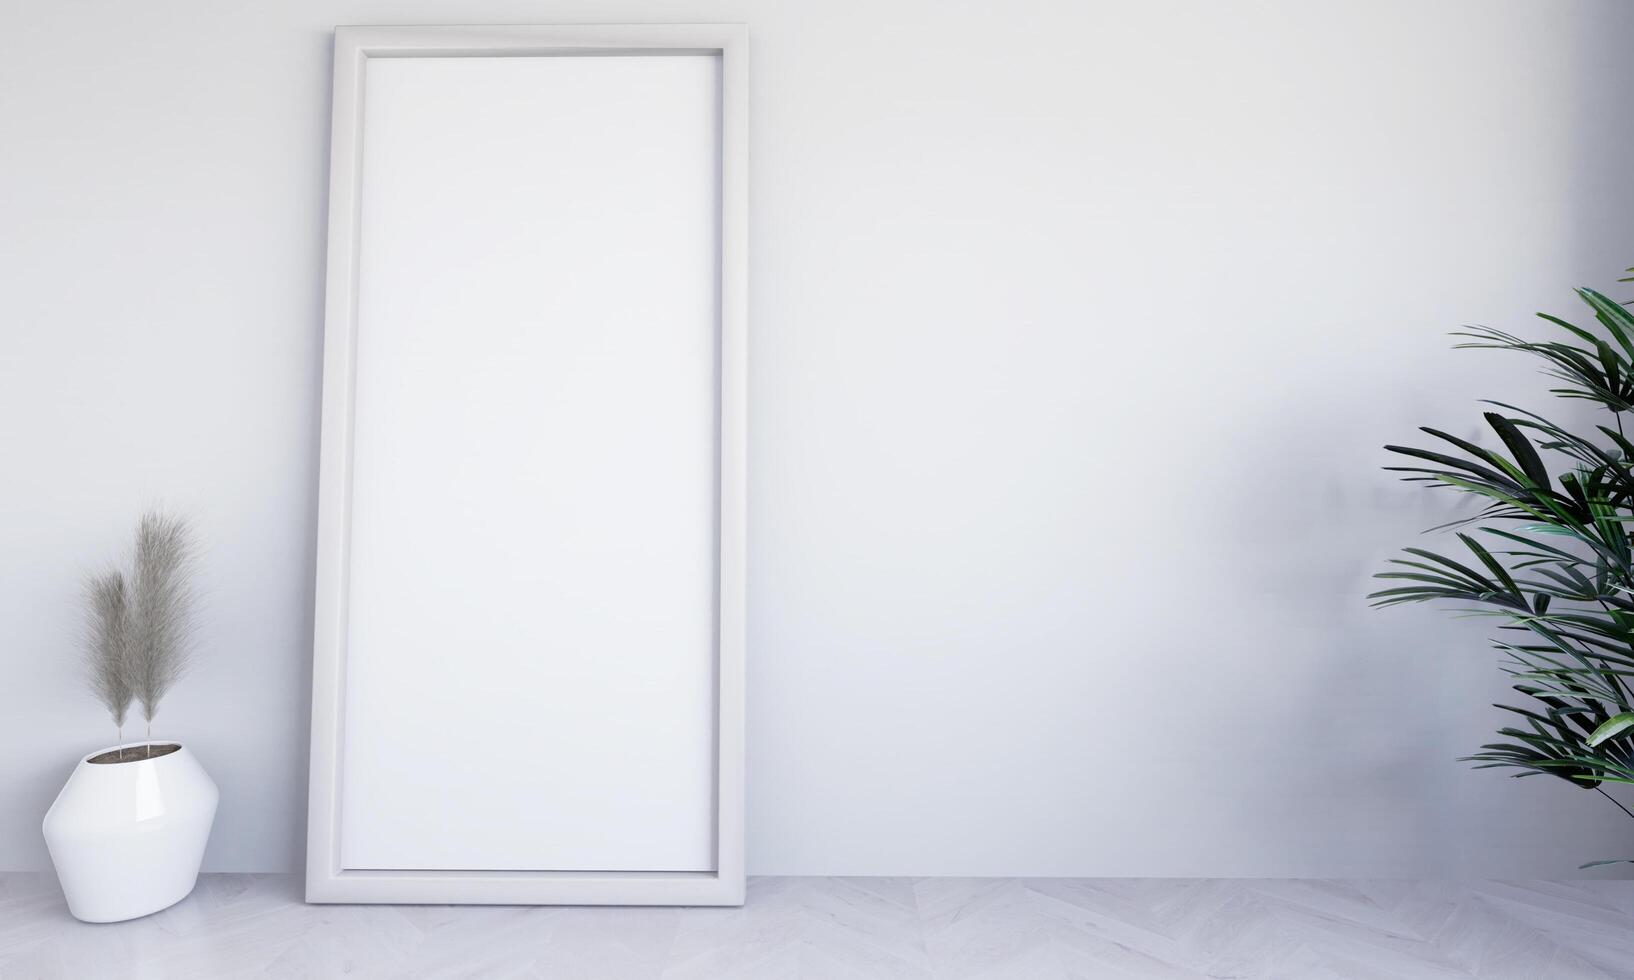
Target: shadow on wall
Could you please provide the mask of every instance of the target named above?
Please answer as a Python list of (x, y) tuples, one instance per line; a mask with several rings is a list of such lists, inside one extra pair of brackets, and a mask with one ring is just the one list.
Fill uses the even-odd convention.
[[(1221, 485), (1202, 498), (1196, 531), (1212, 536), (1199, 577), (1230, 582), (1236, 605), (1216, 611), (1221, 635), (1245, 634), (1220, 651), (1236, 663), (1220, 668), (1201, 730), (1233, 733), (1234, 752), (1282, 775), (1269, 801), (1244, 791), (1240, 771), (1220, 771), (1217, 785), (1197, 789), (1220, 808), (1213, 817), (1259, 853), (1241, 860), (1267, 868), (1334, 867), (1336, 872), (1462, 875), (1519, 874), (1570, 876), (1581, 862), (1634, 851), (1634, 827), (1605, 800), (1544, 777), (1517, 781), (1455, 761), (1487, 741), (1505, 717), (1490, 702), (1514, 700), (1487, 642), (1491, 624), (1427, 606), (1374, 611), (1366, 604), (1372, 576), (1401, 546), (1441, 547), (1445, 539), (1420, 533), (1471, 510), (1452, 496), (1395, 481), (1383, 443), (1425, 444), (1415, 427), (1428, 424), (1489, 445), (1495, 439), (1480, 423), (1480, 398), (1494, 398), (1536, 408), (1571, 426), (1591, 413), (1546, 394), (1547, 384), (1521, 354), (1451, 350), (1446, 333), (1467, 322), (1486, 322), (1532, 336), (1548, 329), (1532, 311), (1579, 317), (1573, 285), (1593, 285), (1621, 298), (1634, 297), (1634, 284), (1613, 283), (1634, 260), (1634, 117), (1627, 104), (1634, 78), (1625, 40), (1634, 36), (1634, 7), (1593, 2), (1568, 8), (1571, 57), (1564, 94), (1518, 108), (1513, 140), (1562, 133), (1558, 164), (1530, 146), (1508, 173), (1498, 160), (1489, 185), (1533, 192), (1533, 201), (1481, 200), (1448, 173), (1449, 217), (1514, 207), (1543, 215), (1524, 230), (1557, 226), (1559, 239), (1479, 242), (1474, 231), (1425, 230), (1448, 245), (1467, 239), (1493, 268), (1484, 284), (1466, 255), (1448, 254), (1446, 280), (1386, 255), (1368, 272), (1379, 295), (1416, 279), (1418, 294), (1399, 319), (1387, 316), (1391, 301), (1368, 295), (1359, 305), (1383, 316), (1380, 322), (1322, 325), (1353, 357), (1301, 364), (1282, 391), (1230, 425), (1229, 450), (1197, 464)], [(1273, 805), (1284, 806), (1287, 833), (1262, 843), (1246, 829), (1268, 819)], [(1584, 874), (1620, 878), (1634, 873), (1621, 865)], [(1334, 839), (1346, 840), (1353, 854), (1334, 854)]]
[[(1607, 280), (1627, 274), (1621, 271), (1634, 266), (1634, 120), (1634, 59), (1629, 59), (1629, 39), (1634, 36), (1634, 6), (1614, 0), (1599, 0), (1587, 6), (1595, 15), (1577, 17), (1573, 66), (1580, 84), (1568, 109), (1577, 143), (1561, 150), (1575, 155), (1569, 171), (1572, 214), (1569, 244), (1573, 270), (1582, 270), (1591, 280), (1576, 284), (1611, 287)], [(1634, 298), (1634, 284), (1623, 284), (1618, 291), (1606, 290), (1617, 299)]]

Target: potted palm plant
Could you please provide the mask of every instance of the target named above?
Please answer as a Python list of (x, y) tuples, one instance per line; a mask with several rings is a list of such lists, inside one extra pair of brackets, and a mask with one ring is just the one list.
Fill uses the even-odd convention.
[(1478, 327), (1459, 332), (1460, 347), (1515, 351), (1539, 358), (1558, 385), (1550, 393), (1588, 407), (1598, 416), (1571, 429), (1517, 406), (1493, 401), (1483, 418), (1503, 449), (1489, 449), (1433, 428), (1421, 429), (1436, 441), (1433, 448), (1385, 446), (1411, 463), (1388, 468), (1414, 481), (1468, 498), (1477, 505), (1475, 514), (1437, 529), (1458, 528), (1455, 554), (1409, 547), (1377, 576), (1393, 584), (1370, 595), (1377, 607), (1425, 601), (1448, 602), (1498, 621), (1494, 643), (1520, 703), (1499, 706), (1515, 719), (1467, 759), (1480, 767), (1510, 768), (1520, 777), (1545, 773), (1601, 795), (1634, 817), (1605, 787), (1634, 781), (1634, 549), (1629, 536), (1634, 519), (1634, 445), (1625, 416), (1634, 411), (1634, 314), (1602, 293), (1587, 288), (1577, 291), (1595, 320), (1581, 325), (1547, 314), (1538, 314), (1561, 332), (1554, 340), (1527, 340), (1503, 331)]
[[(72, 915), (90, 922), (119, 921), (154, 913), (184, 898), (194, 887), (218, 801), (218, 789), (192, 754), (179, 743), (153, 740), (151, 729), (161, 701), (187, 665), (194, 620), (194, 599), (190, 583), (195, 551), (186, 522), (152, 511), (141, 518), (129, 567), (94, 575), (86, 583), (85, 659), (90, 687), (115, 723), (119, 743), (83, 755), (45, 817), (42, 830)], [(146, 728), (144, 739), (126, 744), (123, 729), (132, 704), (139, 706)]]

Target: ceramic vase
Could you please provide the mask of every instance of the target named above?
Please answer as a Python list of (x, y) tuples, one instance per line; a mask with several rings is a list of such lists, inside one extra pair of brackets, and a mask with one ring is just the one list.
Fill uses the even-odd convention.
[(91, 762), (115, 750), (114, 746), (82, 757), (45, 817), (43, 832), (71, 914), (86, 922), (113, 922), (139, 917), (167, 908), (188, 895), (194, 887), (218, 803), (219, 790), (193, 755), (184, 747), (146, 758), (148, 745), (155, 753), (176, 743), (155, 741), (123, 745), (124, 761)]

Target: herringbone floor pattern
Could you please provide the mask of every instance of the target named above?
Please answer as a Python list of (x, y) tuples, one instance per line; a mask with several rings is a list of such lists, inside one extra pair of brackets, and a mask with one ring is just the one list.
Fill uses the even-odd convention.
[(550, 978), (554, 980), (854, 980), (1098, 980), (1102, 978), (1547, 978), (1634, 978), (1634, 882), (1483, 882), (1288, 880), (755, 878), (744, 909), (592, 909), (311, 906), (300, 903), (298, 878), (273, 875), (208, 875), (189, 899), (155, 917), (96, 927), (72, 921), (49, 874), (0, 874), (0, 977), (4, 980), (94, 980), (268, 977), (449, 978)]

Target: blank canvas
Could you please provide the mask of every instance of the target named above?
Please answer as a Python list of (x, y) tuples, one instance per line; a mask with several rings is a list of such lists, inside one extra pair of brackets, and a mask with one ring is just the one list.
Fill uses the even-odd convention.
[(341, 869), (705, 871), (715, 868), (718, 441), (720, 58), (711, 54), (369, 58), (362, 126), (350, 523), (339, 832)]

